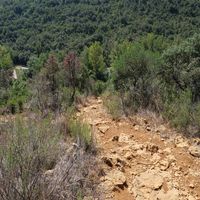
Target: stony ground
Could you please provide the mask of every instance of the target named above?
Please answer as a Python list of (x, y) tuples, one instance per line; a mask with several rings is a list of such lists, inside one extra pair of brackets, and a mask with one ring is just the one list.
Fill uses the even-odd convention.
[(198, 139), (188, 139), (176, 133), (164, 125), (155, 125), (149, 120), (136, 116), (128, 119), (124, 118), (118, 121), (114, 121), (105, 108), (101, 99), (90, 98), (84, 107), (80, 107), (80, 112), (76, 113), (78, 117), (92, 126), (93, 134), (96, 141), (99, 152), (99, 158), (102, 162), (102, 170), (100, 179), (101, 183), (99, 187), (104, 196), (103, 199), (108, 200), (191, 200), (200, 199), (200, 148)]

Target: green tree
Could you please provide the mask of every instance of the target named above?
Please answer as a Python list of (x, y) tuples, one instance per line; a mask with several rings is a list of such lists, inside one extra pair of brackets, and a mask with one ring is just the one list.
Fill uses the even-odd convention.
[(29, 93), (27, 86), (27, 82), (21, 78), (20, 79), (14, 80), (12, 83), (11, 88), (10, 86), (8, 93), (9, 91), (9, 98), (7, 104), (8, 108), (10, 109), (11, 113), (15, 114), (17, 111), (21, 112), (23, 111), (23, 107), (24, 103), (26, 103)]
[(27, 66), (29, 69), (29, 74), (28, 72), (29, 77), (32, 77), (38, 73), (39, 73), (42, 68), (42, 66), (43, 68), (46, 60), (47, 60), (48, 56), (47, 54), (40, 54), (40, 56), (34, 56), (30, 57), (29, 61), (27, 62)]
[(192, 92), (192, 97), (193, 101), (196, 101), (200, 99), (200, 95), (199, 91), (200, 87), (199, 81), (200, 83), (200, 35), (196, 35), (191, 38), (183, 42), (179, 45), (176, 45), (171, 47), (167, 50), (164, 52), (163, 57), (164, 61), (164, 65), (161, 69), (160, 72), (162, 79), (169, 89), (171, 92), (172, 90), (170, 89), (174, 88), (177, 92), (181, 92), (189, 88)]
[(0, 70), (2, 69), (6, 70), (12, 67), (13, 66), (11, 56), (9, 50), (3, 46), (0, 45)]
[(106, 69), (104, 61), (103, 53), (103, 49), (99, 42), (94, 42), (88, 49), (88, 68), (93, 71), (91, 72), (94, 73), (96, 79), (99, 80), (105, 80), (105, 73)]
[(199, 94), (200, 88), (200, 51), (200, 35), (196, 34), (191, 38), (173, 46), (167, 49), (163, 54), (163, 64), (159, 71), (162, 89), (161, 92), (163, 102), (164, 114), (175, 126), (186, 130), (189, 125), (194, 125), (192, 126), (200, 128), (199, 119), (199, 110), (200, 92)]
[(7, 48), (0, 46), (0, 106), (5, 106), (9, 97), (9, 95), (8, 90), (11, 84), (12, 78), (12, 61), (11, 56)]
[(103, 53), (103, 49), (99, 42), (94, 42), (90, 47), (86, 47), (82, 53), (81, 56), (82, 73), (81, 82), (81, 88), (82, 92), (83, 90), (87, 92), (87, 94), (91, 93), (95, 95), (98, 95), (105, 89), (108, 76), (108, 70), (105, 65)]
[(137, 43), (133, 43), (132, 45), (129, 45), (122, 49), (124, 50), (115, 59), (112, 64), (112, 77), (115, 88), (120, 92), (123, 104), (132, 104), (133, 108), (136, 109), (141, 106), (142, 107), (146, 107), (150, 105), (152, 100), (151, 100), (154, 88), (154, 83), (156, 76), (157, 66), (159, 62), (159, 55), (150, 51), (145, 50), (141, 44)]
[(165, 38), (162, 36), (156, 35), (153, 33), (148, 33), (147, 35), (141, 38), (139, 38), (139, 42), (144, 46), (145, 50), (149, 50), (155, 52), (160, 52), (160, 53), (164, 51), (169, 45), (170, 44), (170, 40)]

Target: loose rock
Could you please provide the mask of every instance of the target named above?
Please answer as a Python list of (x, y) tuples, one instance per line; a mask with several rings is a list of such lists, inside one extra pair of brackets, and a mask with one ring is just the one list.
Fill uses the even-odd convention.
[(161, 190), (155, 199), (158, 200), (179, 200), (179, 194), (178, 190), (174, 189), (172, 190), (171, 190), (166, 193), (165, 194), (163, 190)]
[(144, 187), (149, 188), (153, 190), (155, 190), (161, 188), (163, 184), (163, 177), (159, 175), (157, 171), (150, 170), (140, 174), (140, 176), (136, 178), (136, 181), (137, 187), (141, 188)]
[(200, 146), (192, 146), (188, 149), (189, 151), (189, 152), (192, 156), (197, 157), (199, 158), (200, 156)]
[(187, 147), (190, 145), (188, 143), (183, 137), (179, 136), (177, 137), (176, 137), (174, 141), (176, 146), (177, 147), (182, 148)]
[(113, 170), (104, 178), (107, 180), (111, 182), (112, 182), (113, 185), (116, 186), (124, 185), (126, 182), (126, 178), (124, 174), (118, 170)]
[(129, 138), (126, 134), (122, 133), (123, 134), (120, 134), (119, 138), (119, 142), (124, 143), (128, 143), (129, 142)]
[(98, 128), (101, 133), (105, 134), (105, 133), (110, 127), (106, 125), (102, 125), (98, 127)]

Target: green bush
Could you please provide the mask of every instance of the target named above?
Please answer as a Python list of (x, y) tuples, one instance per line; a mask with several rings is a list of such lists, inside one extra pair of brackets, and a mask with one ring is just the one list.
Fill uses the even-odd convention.
[[(157, 70), (157, 68), (160, 63), (160, 58), (159, 53), (145, 50), (141, 43), (134, 43), (124, 46), (123, 52), (119, 52), (112, 64), (112, 79), (116, 90), (119, 91), (120, 95), (126, 97), (128, 103), (131, 102), (133, 103), (136, 110), (140, 107), (145, 108), (149, 106), (149, 103), (152, 96), (153, 84), (155, 81)], [(122, 102), (125, 103), (125, 101)]]
[(191, 93), (188, 89), (188, 91), (182, 92), (179, 96), (175, 96), (173, 100), (171, 102), (167, 101), (165, 103), (165, 107), (164, 114), (171, 122), (174, 126), (180, 129), (186, 129), (189, 124), (191, 121)]
[(0, 184), (1, 188), (0, 192), (0, 196), (4, 197), (5, 200), (14, 199), (18, 200), (25, 199), (38, 200), (42, 195), (42, 187), (41, 176), (44, 170), (45, 171), (53, 168), (55, 164), (58, 157), (59, 152), (58, 143), (60, 137), (59, 134), (58, 127), (52, 124), (50, 119), (40, 120), (17, 118), (6, 127), (2, 130), (4, 141), (0, 146), (0, 167), (1, 175)]
[(9, 98), (7, 102), (7, 105), (11, 113), (14, 114), (17, 112), (22, 112), (23, 110), (24, 105), (26, 102), (28, 98), (29, 94), (29, 92), (27, 88), (27, 83), (23, 80), (22, 79), (20, 80), (21, 79), (13, 81), (11, 88), (10, 86), (9, 94)]
[(198, 127), (199, 131), (200, 129), (200, 103), (198, 103), (195, 107), (193, 113), (194, 125)]
[(92, 147), (93, 138), (92, 137), (91, 129), (89, 125), (85, 123), (83, 123), (77, 120), (71, 120), (69, 124), (69, 129), (71, 136), (77, 139), (77, 142), (78, 146), (83, 146), (87, 149), (91, 147)]
[(124, 113), (123, 110), (121, 101), (118, 95), (116, 94), (111, 94), (111, 92), (110, 91), (106, 91), (102, 96), (103, 100), (103, 102), (108, 111), (111, 115), (114, 120), (118, 120), (123, 114)]
[(97, 96), (101, 95), (104, 90), (105, 90), (107, 86), (105, 82), (101, 81), (97, 80), (99, 81), (94, 82), (93, 89), (92, 87), (93, 93), (96, 97)]

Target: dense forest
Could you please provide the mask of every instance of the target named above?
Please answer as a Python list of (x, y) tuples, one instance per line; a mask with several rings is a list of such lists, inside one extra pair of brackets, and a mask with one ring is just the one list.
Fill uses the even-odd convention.
[(114, 42), (126, 39), (131, 41), (135, 40), (138, 36), (144, 35), (150, 32), (170, 38), (184, 37), (188, 37), (199, 31), (200, 25), (200, 2), (196, 0), (178, 0), (174, 1), (168, 0), (82, 0), (19, 0), (0, 0), (0, 43), (10, 47), (13, 52), (14, 62), (18, 64), (26, 64), (31, 55), (39, 55), (50, 51), (71, 50), (82, 51), (85, 45), (89, 45), (96, 40), (103, 43), (108, 52), (112, 47)]

